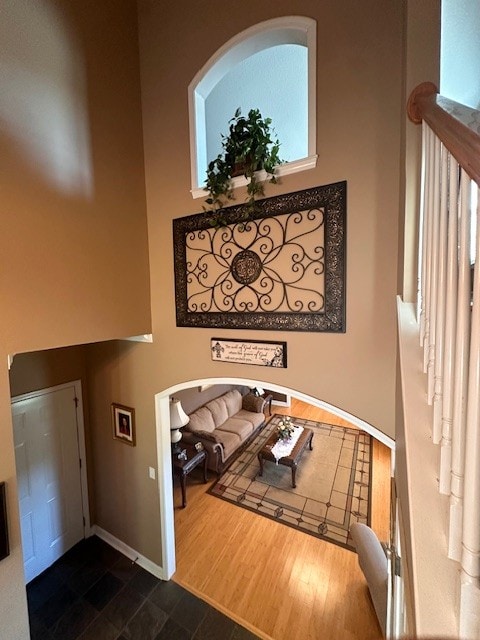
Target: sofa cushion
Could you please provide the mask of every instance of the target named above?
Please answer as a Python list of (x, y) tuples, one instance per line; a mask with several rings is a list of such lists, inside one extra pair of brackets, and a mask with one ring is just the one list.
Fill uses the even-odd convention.
[(216, 426), (214, 422), (213, 417), (210, 411), (205, 407), (201, 407), (189, 415), (189, 422), (186, 427), (187, 431), (195, 432), (200, 431), (213, 432)]
[(225, 402), (227, 410), (228, 417), (230, 417), (237, 413), (242, 407), (242, 397), (239, 391), (235, 389), (233, 389), (222, 396)]
[(236, 433), (232, 432), (224, 431), (221, 429), (217, 429), (215, 433), (217, 437), (221, 442), (223, 446), (222, 461), (224, 461), (237, 450), (241, 443), (242, 442), (240, 438)]
[(229, 432), (238, 435), (242, 443), (251, 434), (254, 428), (252, 423), (250, 421), (238, 418), (239, 417), (235, 416), (227, 419), (221, 426), (217, 431)]
[(218, 430), (214, 430), (213, 432), (203, 431), (200, 430), (195, 432), (195, 436), (208, 441), (223, 445), (222, 438), (222, 437)]
[(248, 421), (253, 424), (254, 429), (258, 427), (264, 422), (265, 418), (264, 413), (255, 413), (242, 409), (236, 414), (235, 418), (237, 418)]
[(216, 427), (220, 426), (226, 421), (229, 416), (228, 415), (227, 409), (225, 401), (221, 396), (207, 403), (206, 407), (211, 413)]

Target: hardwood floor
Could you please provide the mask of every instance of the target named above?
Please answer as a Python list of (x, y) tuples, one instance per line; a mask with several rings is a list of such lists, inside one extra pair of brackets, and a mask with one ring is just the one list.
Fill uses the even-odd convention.
[[(380, 640), (382, 636), (364, 578), (355, 553), (232, 505), (208, 494), (199, 474), (188, 478), (187, 508), (181, 509), (180, 488), (175, 487), (175, 521), (177, 569), (172, 580), (227, 614), (261, 638), (279, 640), (317, 640), (321, 638), (348, 640)], [(382, 541), (389, 538), (390, 450), (374, 440), (373, 462), (372, 527)], [(352, 427), (348, 422), (293, 398), (291, 408), (272, 407), (274, 412)]]

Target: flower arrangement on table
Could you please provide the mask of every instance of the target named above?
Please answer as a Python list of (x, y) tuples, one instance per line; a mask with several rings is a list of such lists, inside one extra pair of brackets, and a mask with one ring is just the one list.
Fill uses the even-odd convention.
[(279, 440), (284, 441), (288, 441), (291, 437), (294, 431), (294, 425), (292, 424), (290, 416), (286, 416), (281, 419), (278, 425), (277, 430), (277, 435)]

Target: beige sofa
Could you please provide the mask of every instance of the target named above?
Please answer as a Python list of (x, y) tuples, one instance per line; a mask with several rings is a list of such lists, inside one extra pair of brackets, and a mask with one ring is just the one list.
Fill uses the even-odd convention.
[(265, 404), (264, 398), (255, 396), (249, 393), (244, 396), (237, 390), (233, 389), (197, 409), (189, 415), (190, 421), (183, 430), (183, 441), (191, 443), (201, 442), (207, 452), (208, 458), (208, 468), (220, 474), (236, 456), (265, 424), (265, 417), (263, 412)]

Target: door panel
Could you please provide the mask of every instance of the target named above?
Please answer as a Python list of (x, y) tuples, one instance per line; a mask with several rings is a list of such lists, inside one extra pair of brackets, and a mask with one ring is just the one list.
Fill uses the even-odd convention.
[(75, 395), (74, 386), (52, 391), (32, 398), (12, 402), (12, 410), (19, 496), (22, 539), (26, 580), (28, 582), (50, 565), (84, 536), (82, 501)]

